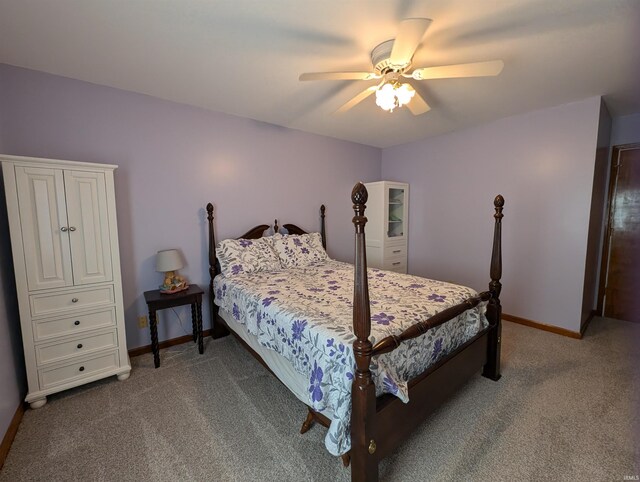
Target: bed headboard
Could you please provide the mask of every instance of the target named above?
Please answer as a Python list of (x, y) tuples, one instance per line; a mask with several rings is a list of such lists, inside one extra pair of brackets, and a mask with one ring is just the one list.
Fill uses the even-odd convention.
[[(321, 235), (323, 248), (326, 250), (326, 237), (325, 220), (325, 216), (326, 208), (324, 204), (320, 206), (321, 229), (320, 231)], [(307, 234), (309, 233), (296, 225), (292, 224), (284, 224), (283, 227), (287, 230), (289, 234), (294, 234), (298, 235)]]
[[(208, 252), (210, 281), (209, 285), (210, 305), (212, 320), (212, 329), (214, 332), (214, 338), (217, 338), (216, 334), (217, 326), (216, 328), (217, 306), (214, 302), (214, 298), (213, 281), (216, 275), (220, 273), (220, 265), (217, 258), (216, 251), (216, 246), (215, 231), (213, 222), (214, 218), (214, 207), (212, 203), (208, 203), (206, 207), (209, 233), (208, 242)], [(252, 228), (236, 239), (260, 239), (271, 226), (262, 224)], [(327, 209), (322, 204), (320, 208), (321, 226), (320, 230), (323, 248), (326, 250), (325, 210)], [(294, 224), (285, 224), (283, 227), (287, 230), (289, 234), (308, 234), (306, 231)], [(279, 228), (277, 218), (274, 222), (274, 233), (279, 233)]]
[[(265, 231), (271, 227), (268, 225), (258, 225), (249, 230), (245, 233), (237, 238), (235, 239), (258, 239), (263, 237)], [(277, 221), (276, 219), (274, 222), (274, 232), (277, 232), (278, 228)]]
[[(216, 254), (216, 245), (215, 232), (213, 224), (214, 216), (214, 208), (212, 203), (208, 203), (206, 207), (209, 230), (209, 245), (208, 249), (210, 269), (209, 269), (211, 280), (220, 273), (220, 269)], [(235, 239), (260, 239), (271, 226), (263, 224), (264, 225), (257, 225)], [(326, 213), (326, 208), (324, 204), (320, 206), (320, 214), (321, 222), (320, 231), (323, 247), (326, 251), (326, 227), (325, 223)], [(289, 234), (293, 234), (297, 235), (308, 234), (308, 232), (294, 224), (284, 224), (283, 226)], [(279, 231), (278, 220), (274, 219), (273, 232), (278, 233)]]

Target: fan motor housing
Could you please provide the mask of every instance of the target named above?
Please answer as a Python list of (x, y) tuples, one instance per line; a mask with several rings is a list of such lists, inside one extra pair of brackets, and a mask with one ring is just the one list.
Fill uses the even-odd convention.
[(373, 49), (371, 53), (371, 61), (377, 74), (383, 75), (391, 71), (402, 73), (406, 71), (410, 66), (412, 62), (409, 62), (405, 65), (394, 65), (390, 63), (390, 58), (394, 43), (394, 39), (390, 39), (380, 44)]

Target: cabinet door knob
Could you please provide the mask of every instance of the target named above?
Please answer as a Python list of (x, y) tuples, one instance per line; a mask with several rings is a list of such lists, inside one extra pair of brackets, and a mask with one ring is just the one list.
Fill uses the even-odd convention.
[(67, 232), (68, 230), (68, 228), (66, 227), (61, 227), (61, 231), (63, 232)]
[(81, 349), (83, 347), (83, 343), (82, 345), (81, 343), (77, 345), (77, 349)]
[(75, 322), (74, 320), (74, 325), (78, 326), (80, 323), (79, 319), (78, 321), (77, 319)]
[(74, 298), (70, 301), (72, 301), (72, 303), (77, 303), (79, 301), (78, 298)]
[(85, 367), (84, 366), (80, 366), (82, 367), (79, 367), (79, 371), (81, 372), (84, 371)]
[(70, 228), (69, 226), (69, 231), (72, 232), (76, 231), (76, 228), (72, 226)]

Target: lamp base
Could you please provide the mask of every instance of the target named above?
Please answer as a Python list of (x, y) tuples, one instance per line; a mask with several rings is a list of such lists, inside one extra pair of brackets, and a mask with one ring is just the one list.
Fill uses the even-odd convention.
[(189, 285), (183, 276), (178, 275), (176, 271), (170, 271), (165, 273), (164, 283), (158, 287), (162, 294), (171, 294), (179, 292), (188, 289)]
[(183, 286), (179, 286), (174, 288), (166, 289), (160, 289), (160, 293), (163, 294), (172, 294), (185, 290), (189, 288), (189, 287), (188, 283)]

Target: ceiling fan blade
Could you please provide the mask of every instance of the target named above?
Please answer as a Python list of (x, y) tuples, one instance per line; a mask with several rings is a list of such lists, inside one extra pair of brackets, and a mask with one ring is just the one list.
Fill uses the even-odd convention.
[(418, 80), (433, 79), (493, 76), (499, 75), (503, 69), (505, 63), (501, 60), (490, 61), (434, 67), (429, 67), (416, 69), (408, 76)]
[(315, 72), (313, 73), (304, 73), (299, 76), (300, 81), (329, 80), (368, 80), (380, 78), (380, 76), (371, 72)]
[(416, 92), (410, 102), (406, 105), (413, 115), (415, 116), (423, 114), (431, 110), (430, 106), (427, 103), (419, 94), (420, 93)]
[(432, 20), (425, 18), (410, 18), (402, 21), (400, 25), (399, 32), (395, 39), (389, 61), (393, 65), (403, 67), (410, 63), (414, 53), (424, 35)]
[(342, 113), (347, 111), (355, 106), (361, 102), (372, 94), (377, 90), (378, 86), (372, 86), (368, 88), (361, 92), (339, 108), (335, 113)]

